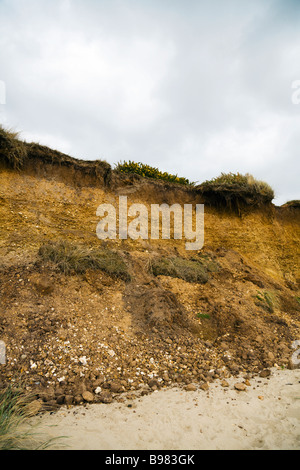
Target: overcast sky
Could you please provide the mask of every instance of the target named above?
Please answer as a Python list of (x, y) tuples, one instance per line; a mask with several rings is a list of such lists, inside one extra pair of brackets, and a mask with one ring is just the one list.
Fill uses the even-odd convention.
[(0, 118), (4, 126), (20, 131), (23, 140), (36, 141), (81, 159), (104, 159), (113, 165), (119, 161), (131, 159), (155, 166), (162, 170), (200, 182), (227, 172), (249, 173), (269, 183), (276, 192), (275, 203), (279, 205), (291, 199), (300, 199), (299, 183), (300, 169), (300, 92), (296, 95), (300, 79), (300, 0), (0, 0)]

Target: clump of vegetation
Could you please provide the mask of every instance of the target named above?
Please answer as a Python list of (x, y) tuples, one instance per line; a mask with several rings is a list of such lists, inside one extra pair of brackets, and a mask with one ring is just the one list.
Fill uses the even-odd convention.
[(33, 417), (36, 413), (35, 409), (32, 405), (33, 398), (30, 394), (25, 392), (21, 387), (17, 387), (13, 388), (11, 385), (1, 391), (0, 392), (0, 450), (33, 450), (44, 449), (50, 446), (53, 440), (49, 439), (43, 440), (42, 435), (38, 436), (33, 430), (32, 426), (27, 424), (27, 420)]
[(288, 201), (281, 206), (281, 207), (294, 208), (298, 208), (299, 210), (300, 206), (300, 200), (290, 200), (292, 201)]
[(23, 166), (24, 162), (27, 157), (27, 149), (24, 143), (18, 139), (18, 133), (6, 130), (0, 125), (0, 160), (2, 160), (10, 167), (19, 170)]
[(44, 262), (51, 262), (55, 264), (60, 271), (67, 275), (70, 274), (81, 274), (90, 269), (93, 270), (102, 270), (112, 276), (120, 278), (126, 281), (130, 281), (130, 275), (123, 259), (117, 252), (107, 249), (93, 249), (86, 247), (72, 244), (66, 241), (62, 240), (57, 242), (49, 242), (41, 246), (38, 253)]
[(197, 313), (197, 318), (202, 319), (210, 319), (210, 315), (209, 314), (201, 313)]
[(150, 178), (157, 179), (169, 182), (184, 185), (193, 186), (196, 184), (193, 182), (191, 182), (187, 179), (183, 177), (178, 177), (177, 175), (173, 175), (166, 172), (161, 172), (159, 169), (140, 162), (134, 162), (129, 160), (128, 162), (118, 163), (115, 169), (120, 172), (125, 173), (132, 173), (137, 174), (141, 176)]
[(109, 184), (111, 176), (111, 168), (110, 164), (102, 160), (96, 160), (92, 161), (76, 159), (58, 151), (37, 143), (29, 143), (25, 141), (21, 141), (18, 137), (18, 133), (6, 130), (0, 125), (0, 163), (3, 163), (7, 166), (16, 170), (20, 170), (27, 161), (31, 160), (35, 162), (39, 161), (45, 164), (64, 166), (76, 169), (87, 175), (91, 176), (97, 179), (97, 180), (102, 179), (105, 184)]
[(169, 258), (158, 258), (152, 260), (150, 266), (150, 270), (154, 276), (162, 275), (180, 278), (188, 282), (193, 282), (206, 283), (208, 280), (208, 274), (205, 266), (201, 263), (199, 261), (191, 260), (179, 257), (173, 257)]
[(210, 273), (217, 272), (220, 270), (220, 266), (218, 262), (211, 255), (207, 253), (198, 252), (197, 254), (191, 257), (191, 260), (194, 261), (200, 262), (201, 264), (205, 266), (206, 270)]
[(254, 206), (269, 203), (274, 199), (274, 191), (267, 183), (255, 179), (252, 175), (248, 174), (243, 175), (239, 173), (222, 173), (220, 176), (204, 182), (197, 187), (206, 199), (208, 203), (215, 205), (223, 205), (239, 211), (242, 205)]
[(271, 292), (267, 291), (262, 291), (264, 292), (258, 292), (255, 298), (255, 304), (260, 307), (261, 307), (265, 310), (270, 313), (273, 313), (277, 302), (276, 296)]

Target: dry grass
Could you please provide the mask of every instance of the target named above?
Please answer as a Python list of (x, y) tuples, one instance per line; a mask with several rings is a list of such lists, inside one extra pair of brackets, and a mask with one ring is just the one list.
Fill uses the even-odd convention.
[(266, 291), (258, 292), (255, 299), (255, 304), (260, 307), (261, 307), (265, 310), (270, 313), (274, 313), (274, 310), (278, 303), (278, 301), (276, 296), (274, 292)]
[(193, 282), (206, 283), (208, 280), (208, 275), (206, 267), (198, 261), (177, 257), (173, 257), (171, 258), (156, 258), (151, 261), (149, 268), (151, 273), (156, 276), (161, 275), (169, 276), (183, 279), (188, 282)]
[(18, 170), (22, 169), (27, 162), (32, 161), (34, 165), (37, 161), (46, 164), (69, 167), (82, 172), (82, 173), (93, 177), (97, 180), (102, 179), (105, 184), (109, 183), (111, 176), (111, 168), (110, 164), (102, 160), (96, 160), (92, 161), (76, 159), (70, 156), (58, 151), (37, 143), (30, 143), (22, 141), (18, 138), (18, 133), (5, 129), (0, 124), (0, 161), (10, 168)]
[(130, 281), (130, 275), (123, 259), (117, 252), (107, 249), (93, 249), (83, 246), (75, 245), (63, 240), (56, 242), (50, 242), (41, 246), (39, 250), (39, 255), (44, 262), (52, 262), (59, 270), (65, 274), (81, 274), (90, 269), (93, 270), (102, 270), (112, 276), (120, 278), (126, 281)]
[(28, 420), (36, 414), (35, 409), (32, 404), (35, 397), (24, 391), (23, 387), (15, 387), (9, 386), (0, 392), (0, 450), (41, 450), (49, 447), (53, 444), (53, 439), (44, 438), (41, 434), (35, 431), (35, 427), (29, 424)]
[(292, 208), (299, 209), (300, 207), (300, 200), (290, 200), (292, 201), (288, 201), (281, 206), (282, 207), (288, 208)]
[(0, 159), (4, 161), (8, 166), (18, 170), (22, 167), (27, 157), (27, 150), (25, 144), (18, 139), (18, 133), (12, 131), (6, 130), (0, 125)]
[(214, 205), (225, 206), (231, 209), (235, 209), (239, 212), (242, 206), (258, 206), (269, 203), (274, 199), (274, 191), (266, 182), (257, 180), (250, 174), (243, 175), (238, 173), (227, 173), (229, 174), (222, 173), (220, 176), (204, 182), (197, 187), (197, 188), (203, 195), (208, 203)]

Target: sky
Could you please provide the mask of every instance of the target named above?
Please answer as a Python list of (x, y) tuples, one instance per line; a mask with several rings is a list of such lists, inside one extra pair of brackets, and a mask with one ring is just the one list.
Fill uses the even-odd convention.
[(270, 184), (275, 192), (274, 204), (280, 205), (289, 200), (300, 199), (300, 0), (0, 0), (0, 122), (4, 127), (19, 131), (22, 139), (41, 143), (77, 158), (89, 160), (103, 159), (113, 165), (125, 160), (141, 162), (199, 183), (228, 172), (248, 173)]

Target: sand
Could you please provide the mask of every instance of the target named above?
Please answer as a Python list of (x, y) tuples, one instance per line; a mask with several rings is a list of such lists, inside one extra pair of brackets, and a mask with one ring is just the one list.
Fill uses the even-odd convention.
[[(300, 369), (292, 370), (282, 370), (273, 368), (271, 377), (266, 378), (256, 377), (251, 379), (246, 391), (236, 391), (233, 384), (243, 382), (242, 378), (229, 378), (229, 387), (224, 388), (219, 381), (210, 385), (209, 391), (186, 391), (179, 388), (163, 389), (134, 400), (127, 400), (123, 403), (99, 404), (90, 404), (69, 408), (63, 407), (56, 412), (44, 414), (34, 419), (49, 437), (68, 436), (67, 438), (57, 442), (52, 448), (76, 450), (254, 450), (300, 450)], [(59, 446), (58, 442), (64, 443), (64, 447)]]

